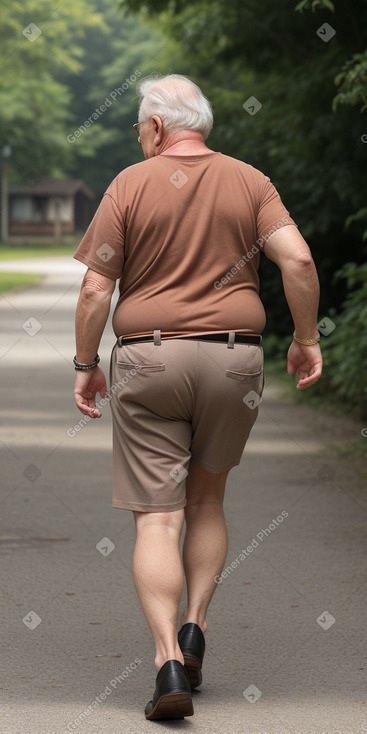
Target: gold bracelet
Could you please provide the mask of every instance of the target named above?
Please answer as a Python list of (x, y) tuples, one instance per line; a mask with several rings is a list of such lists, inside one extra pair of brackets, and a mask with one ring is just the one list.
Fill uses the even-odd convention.
[(311, 346), (319, 343), (320, 339), (320, 335), (318, 338), (310, 339), (300, 339), (295, 336), (295, 331), (293, 334), (293, 339), (298, 343), (303, 344), (301, 345)]

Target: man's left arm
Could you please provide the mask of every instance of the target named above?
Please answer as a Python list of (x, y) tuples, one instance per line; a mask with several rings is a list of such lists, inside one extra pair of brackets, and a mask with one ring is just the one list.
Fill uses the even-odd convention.
[[(100, 342), (109, 314), (112, 296), (115, 289), (115, 281), (88, 268), (83, 280), (76, 310), (75, 326), (76, 344), (76, 361), (87, 365), (93, 363), (98, 352)], [(87, 370), (76, 370), (74, 393), (75, 401), (78, 408), (82, 413), (93, 418), (101, 417), (102, 413), (96, 407), (95, 399), (98, 392), (102, 398), (108, 397), (108, 390), (105, 376), (102, 370), (97, 366)]]

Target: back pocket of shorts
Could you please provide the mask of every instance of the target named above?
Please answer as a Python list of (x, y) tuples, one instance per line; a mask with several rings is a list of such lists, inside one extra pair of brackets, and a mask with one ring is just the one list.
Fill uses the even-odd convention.
[[(145, 358), (146, 355), (136, 354), (136, 361), (132, 361), (131, 357), (135, 356), (133, 351), (132, 354), (126, 353), (126, 347), (117, 348), (117, 366), (123, 368), (121, 369), (130, 370), (134, 369), (140, 373), (163, 371), (165, 370), (165, 364), (163, 363), (150, 362), (149, 357)], [(137, 352), (136, 347), (134, 347), (134, 351)]]
[(122, 361), (118, 361), (117, 364), (120, 367), (126, 370), (130, 370), (134, 369), (138, 372), (152, 372), (161, 371), (165, 370), (165, 364), (158, 364), (146, 363), (142, 364), (136, 363), (131, 363)]
[(254, 380), (260, 377), (263, 371), (262, 369), (253, 373), (249, 373), (244, 370), (239, 370), (239, 371), (227, 369), (225, 373), (227, 377), (238, 380), (244, 382)]

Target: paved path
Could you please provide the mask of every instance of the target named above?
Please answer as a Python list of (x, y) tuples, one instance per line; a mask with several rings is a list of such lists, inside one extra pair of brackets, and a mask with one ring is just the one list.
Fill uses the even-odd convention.
[[(279, 400), (279, 389), (268, 380), (259, 417), (241, 465), (230, 472), (226, 504), (230, 540), (226, 575), (218, 586), (209, 617), (203, 686), (194, 696), (195, 717), (182, 721), (157, 724), (145, 721), (142, 710), (152, 693), (155, 676), (151, 638), (136, 600), (131, 573), (134, 532), (131, 514), (111, 508), (111, 427), (108, 405), (101, 420), (89, 423), (79, 431), (73, 428), (81, 418), (73, 404), (73, 325), (75, 304), (84, 267), (70, 259), (56, 258), (42, 262), (42, 272), (48, 273), (41, 285), (0, 299), (1, 339), (1, 464), (0, 533), (2, 576), (0, 595), (3, 638), (1, 660), (1, 731), (5, 734), (60, 734), (77, 730), (86, 734), (113, 734), (179, 730), (220, 734), (356, 734), (367, 730), (366, 681), (366, 495), (362, 480), (350, 466), (318, 453), (338, 440), (362, 439), (360, 425), (320, 415), (311, 409)], [(109, 326), (100, 351), (105, 368), (113, 340)], [(0, 263), (0, 269), (26, 268), (18, 263)], [(39, 271), (40, 261), (31, 260), (28, 267)]]

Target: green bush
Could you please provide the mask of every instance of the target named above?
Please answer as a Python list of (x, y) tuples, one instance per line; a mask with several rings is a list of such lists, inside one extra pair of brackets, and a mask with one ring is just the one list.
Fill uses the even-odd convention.
[(335, 398), (343, 402), (350, 413), (358, 414), (363, 418), (367, 418), (367, 386), (366, 382), (367, 346), (367, 264), (359, 265), (351, 263), (345, 265), (343, 269), (336, 274), (337, 282), (345, 278), (348, 289), (348, 294), (343, 304), (340, 314), (332, 318), (336, 328), (326, 337), (321, 337), (321, 345), (324, 361), (323, 378), (313, 387), (313, 391), (317, 394), (323, 395), (327, 392), (333, 392)]

